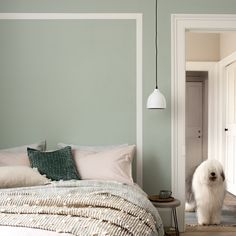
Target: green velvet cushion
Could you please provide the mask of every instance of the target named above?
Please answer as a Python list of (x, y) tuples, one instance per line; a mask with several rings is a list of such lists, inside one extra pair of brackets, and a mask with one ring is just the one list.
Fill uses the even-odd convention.
[(75, 165), (72, 156), (72, 152), (71, 147), (68, 146), (64, 148), (59, 150), (48, 152), (43, 152), (35, 149), (29, 148), (27, 148), (27, 150), (30, 162), (31, 163), (31, 167), (35, 168), (39, 169), (38, 170), (41, 174), (45, 174), (49, 179), (54, 180), (63, 180), (80, 179), (77, 173)]

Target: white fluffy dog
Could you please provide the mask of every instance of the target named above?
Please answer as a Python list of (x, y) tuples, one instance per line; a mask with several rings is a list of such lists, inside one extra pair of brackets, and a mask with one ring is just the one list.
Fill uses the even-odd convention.
[(215, 224), (214, 225), (220, 224), (221, 216), (221, 211), (225, 195), (226, 184), (225, 183), (225, 177), (224, 173), (223, 168), (220, 162), (216, 160), (211, 159), (203, 162), (197, 167), (193, 175), (192, 180), (192, 190), (193, 194), (190, 204), (186, 204), (187, 207), (190, 207), (187, 211), (196, 207), (197, 211), (198, 220), (198, 224), (203, 225)]

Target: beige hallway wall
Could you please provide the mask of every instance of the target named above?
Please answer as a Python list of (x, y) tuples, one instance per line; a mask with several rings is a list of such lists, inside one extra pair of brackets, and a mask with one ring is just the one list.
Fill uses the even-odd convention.
[(187, 32), (186, 35), (186, 60), (189, 61), (219, 61), (236, 51), (236, 32), (213, 33), (205, 33), (191, 32)]
[(236, 32), (228, 32), (220, 34), (220, 59), (222, 59), (236, 51)]
[(220, 35), (217, 33), (199, 33), (187, 32), (186, 35), (186, 60), (189, 61), (219, 61), (220, 59), (220, 48), (219, 50), (220, 42)]

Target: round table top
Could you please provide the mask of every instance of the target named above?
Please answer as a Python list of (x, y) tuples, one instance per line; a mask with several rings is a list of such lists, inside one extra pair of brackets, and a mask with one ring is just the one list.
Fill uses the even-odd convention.
[(177, 199), (172, 200), (174, 201), (165, 202), (151, 201), (154, 206), (161, 208), (173, 208), (177, 207), (181, 205), (180, 201)]

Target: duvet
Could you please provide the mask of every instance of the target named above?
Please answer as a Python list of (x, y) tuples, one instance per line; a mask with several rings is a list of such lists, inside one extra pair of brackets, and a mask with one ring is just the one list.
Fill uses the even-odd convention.
[(5, 189), (0, 191), (0, 235), (6, 230), (11, 228), (20, 227), (19, 229), (26, 228), (38, 230), (42, 230), (40, 235), (48, 235), (41, 233), (50, 231), (67, 235), (88, 236), (112, 235), (117, 236), (126, 236), (130, 235), (139, 236), (160, 236), (164, 235), (162, 222), (156, 209), (148, 199), (146, 194), (137, 186), (132, 186), (116, 182), (104, 181), (76, 181), (72, 180), (70, 181), (54, 182), (48, 185), (42, 186), (23, 188)]

